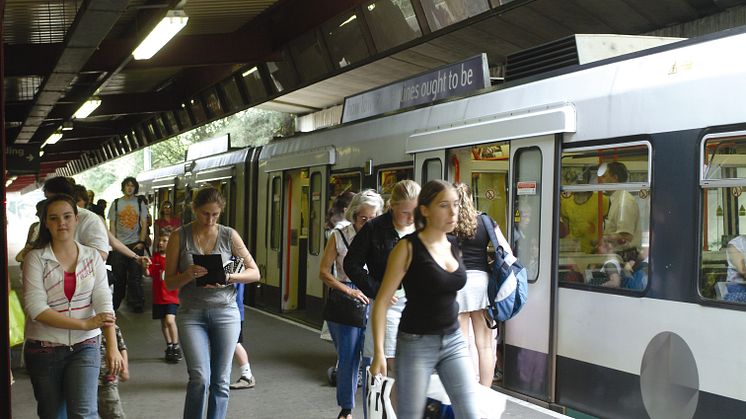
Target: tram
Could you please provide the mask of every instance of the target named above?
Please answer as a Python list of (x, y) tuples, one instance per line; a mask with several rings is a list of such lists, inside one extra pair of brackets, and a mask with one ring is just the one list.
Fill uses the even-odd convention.
[[(737, 29), (507, 83), (480, 94), (274, 141), (264, 147), (229, 151), (138, 176), (144, 188), (156, 197), (155, 204), (169, 198), (187, 214), (191, 191), (207, 182), (219, 187), (229, 199), (224, 222), (235, 227), (245, 238), (261, 270), (262, 282), (250, 301), (257, 306), (320, 323), (324, 292), (318, 273), (325, 242), (325, 213), (335, 195), (371, 187), (386, 195), (392, 184), (406, 177), (422, 183), (438, 178), (471, 184), (477, 208), (497, 220), (529, 274), (529, 301), (519, 315), (504, 324), (503, 391), (555, 409), (604, 417), (742, 417), (746, 409), (746, 329), (744, 263), (739, 240), (746, 230), (746, 109), (741, 103), (746, 95), (746, 30)], [(615, 216), (631, 224), (629, 237), (610, 237), (607, 226)], [(643, 278), (632, 285), (609, 276), (609, 262), (620, 276), (634, 273)], [(625, 175), (608, 176), (613, 168), (623, 167)]]

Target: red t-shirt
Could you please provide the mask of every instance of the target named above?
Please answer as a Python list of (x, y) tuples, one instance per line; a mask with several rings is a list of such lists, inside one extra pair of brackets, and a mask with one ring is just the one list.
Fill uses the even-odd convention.
[(72, 273), (68, 272), (64, 272), (64, 291), (65, 295), (70, 302), (75, 292), (76, 286), (76, 275), (73, 271)]
[(182, 225), (182, 220), (177, 217), (172, 217), (168, 220), (161, 218), (156, 220), (155, 224), (158, 228), (161, 235), (170, 235), (174, 230)]
[(148, 267), (148, 272), (152, 279), (152, 290), (153, 304), (179, 304), (178, 290), (167, 290), (165, 282), (165, 265), (166, 261), (164, 255), (160, 253), (154, 253), (151, 258), (151, 263)]

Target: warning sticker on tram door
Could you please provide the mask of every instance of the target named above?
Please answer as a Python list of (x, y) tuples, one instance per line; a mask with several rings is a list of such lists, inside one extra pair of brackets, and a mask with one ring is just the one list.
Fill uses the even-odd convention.
[(535, 195), (536, 193), (537, 181), (520, 181), (516, 183), (517, 195)]

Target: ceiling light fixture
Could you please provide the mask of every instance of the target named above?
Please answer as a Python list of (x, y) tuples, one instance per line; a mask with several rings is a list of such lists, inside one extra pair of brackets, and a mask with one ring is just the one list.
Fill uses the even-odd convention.
[(177, 10), (175, 11), (169, 11), (163, 19), (156, 26), (132, 53), (135, 60), (144, 60), (149, 59), (154, 55), (180, 31), (185, 27), (189, 19), (183, 11)]
[(88, 117), (95, 109), (99, 107), (102, 102), (99, 98), (92, 98), (87, 101), (74, 113), (72, 117), (80, 119)]
[(255, 66), (242, 73), (243, 78), (244, 77), (246, 77), (256, 72), (259, 69)]
[(64, 121), (62, 125), (62, 131), (68, 131), (73, 130), (73, 125), (72, 121)]
[(357, 17), (354, 13), (351, 17), (344, 21), (339, 25), (340, 28), (345, 25), (351, 22), (357, 18)]
[(40, 148), (44, 148), (46, 145), (50, 145), (55, 144), (62, 138), (63, 134), (58, 131), (56, 131), (50, 135), (44, 142), (41, 146)]

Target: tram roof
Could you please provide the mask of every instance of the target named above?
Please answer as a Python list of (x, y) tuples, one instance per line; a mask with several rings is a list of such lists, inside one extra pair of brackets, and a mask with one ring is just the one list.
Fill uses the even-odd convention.
[[(52, 173), (72, 174), (246, 108), (255, 107), (304, 114), (341, 103), (345, 97), (484, 52), (491, 68), (501, 69), (507, 55), (577, 33), (643, 34), (718, 14), (730, 8), (746, 17), (746, 0), (683, 0), (590, 2), (582, 0), (472, 0), (462, 11), (465, 19), (439, 29), (434, 10), (439, 10), (441, 20), (448, 3), (432, 0), (411, 0), (414, 21), (409, 26), (420, 29), (409, 40), (389, 48), (383, 48), (381, 34), (394, 29), (376, 26), (371, 7), (382, 10), (394, 3), (384, 0), (5, 0), (3, 28), (4, 66), (5, 144), (41, 145), (53, 132), (67, 126), (59, 143), (45, 146), (38, 175), (19, 176), (6, 190), (20, 190)], [(183, 10), (190, 23), (151, 60), (135, 61), (130, 53), (151, 29), (171, 10)], [(352, 45), (340, 40), (338, 30), (347, 24), (365, 42), (358, 42), (357, 61), (340, 68), (333, 57)], [(95, 94), (103, 102), (88, 118), (72, 119), (74, 111)], [(247, 76), (256, 77), (257, 85), (245, 84)], [(351, 25), (353, 14), (362, 24)], [(447, 16), (458, 15), (456, 8)]]

